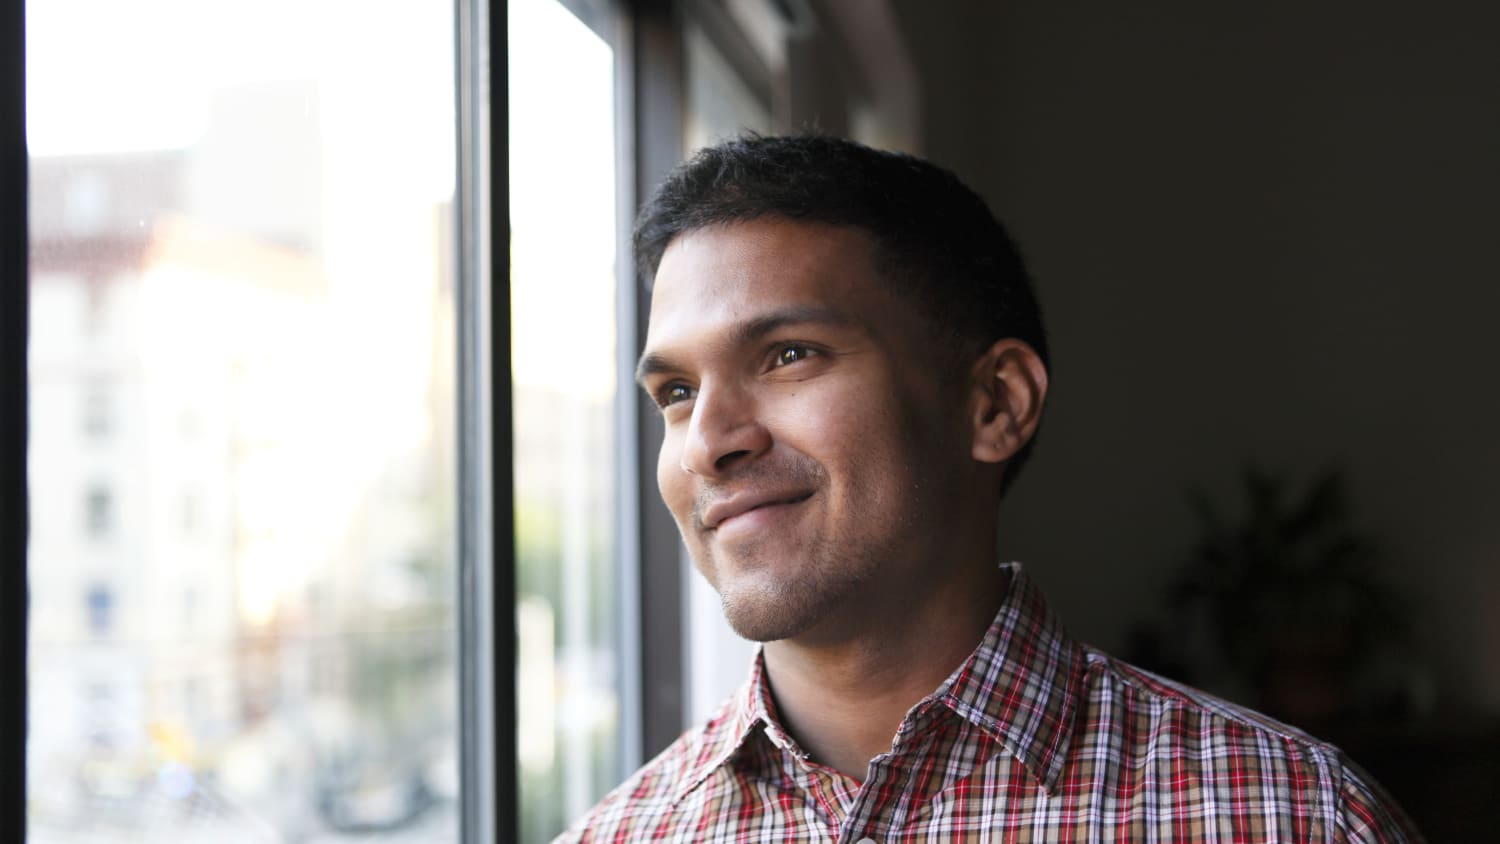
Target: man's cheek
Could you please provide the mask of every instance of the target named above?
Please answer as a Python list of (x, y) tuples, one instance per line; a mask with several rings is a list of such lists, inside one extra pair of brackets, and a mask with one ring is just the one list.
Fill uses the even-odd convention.
[(657, 473), (658, 488), (664, 502), (682, 528), (687, 527), (692, 505), (691, 477), (681, 466), (680, 450), (681, 446), (680, 440), (668, 433), (664, 439), (658, 458)]
[(669, 430), (664, 435), (658, 455), (657, 472), (658, 487), (664, 498), (668, 497), (671, 487), (676, 481), (676, 474), (681, 473), (680, 458), (680, 437), (676, 436)]

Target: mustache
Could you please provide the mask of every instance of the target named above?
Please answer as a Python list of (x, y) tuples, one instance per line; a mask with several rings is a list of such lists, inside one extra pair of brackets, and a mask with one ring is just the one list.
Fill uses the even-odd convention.
[(701, 485), (695, 497), (692, 515), (693, 526), (701, 530), (705, 529), (704, 514), (711, 506), (731, 496), (745, 494), (756, 495), (811, 490), (820, 485), (827, 474), (822, 466), (810, 458), (798, 456), (780, 459), (773, 463), (758, 462), (722, 480), (706, 481)]

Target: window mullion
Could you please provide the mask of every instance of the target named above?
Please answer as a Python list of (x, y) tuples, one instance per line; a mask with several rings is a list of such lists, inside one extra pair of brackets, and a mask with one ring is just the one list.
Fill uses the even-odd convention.
[(515, 563), (508, 249), (499, 249), (499, 261), (492, 245), (508, 243), (506, 3), (502, 0), (457, 0), (457, 248), (459, 269), (457, 297), (459, 406), (458, 411), (459, 591), (461, 839), (469, 844), (516, 839), (518, 832), (515, 659)]
[[(641, 746), (643, 758), (652, 757), (677, 737), (685, 726), (686, 675), (684, 571), (679, 534), (655, 487), (655, 457), (662, 435), (660, 414), (639, 390), (632, 389), (636, 419), (635, 470), (638, 527), (641, 676)], [(648, 197), (658, 180), (677, 164), (683, 153), (683, 59), (679, 20), (674, 3), (664, 0), (638, 3), (633, 29), (634, 61), (634, 196)], [(651, 294), (630, 270), (635, 337), (644, 336)]]
[(0, 650), (0, 662), (22, 668), (10, 676), (7, 692), (0, 700), (0, 820), (0, 839), (25, 841), (27, 697), (27, 541), (28, 515), (27, 484), (27, 355), (29, 306), (27, 196), (28, 160), (25, 130), (25, 48), (24, 3), (5, 4), (0, 33), (4, 33), (0, 64), (0, 256), (0, 304), (0, 561)]

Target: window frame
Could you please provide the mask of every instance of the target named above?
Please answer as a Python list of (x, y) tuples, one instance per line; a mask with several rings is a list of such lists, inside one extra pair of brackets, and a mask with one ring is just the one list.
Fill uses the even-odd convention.
[(632, 5), (628, 72), (620, 74), (633, 87), (627, 113), (632, 124), (620, 136), (627, 149), (629, 190), (621, 189), (621, 200), (629, 204), (622, 216), (620, 338), (621, 397), (631, 411), (620, 414), (631, 426), (621, 452), (635, 489), (623, 524), (635, 532), (629, 545), (635, 554), (626, 578), (638, 584), (628, 613), (635, 627), (626, 631), (629, 645), (638, 655), (639, 683), (637, 725), (636, 749), (628, 748), (623, 757), (631, 770), (669, 745), (684, 730), (686, 706), (684, 630), (686, 601), (680, 534), (655, 485), (655, 459), (665, 430), (659, 410), (635, 384), (630, 369), (646, 332), (652, 292), (636, 271), (629, 234), (638, 205), (682, 158), (685, 90), (681, 6), (673, 0), (641, 0)]
[(0, 567), (0, 664), (17, 667), (20, 676), (12, 692), (0, 697), (0, 786), (0, 839), (25, 841), (27, 697), (27, 532), (29, 524), (26, 474), (28, 411), (27, 383), (29, 299), (28, 157), (25, 130), (25, 5), (20, 2), (5, 4), (0, 19), (0, 127), (0, 277), (10, 281), (0, 285), (0, 560), (9, 561)]
[(493, 250), (492, 244), (509, 242), (508, 131), (507, 3), (503, 0), (455, 0), (456, 221), (457, 430), (458, 594), (459, 725), (460, 841), (469, 842), (513, 840), (520, 830), (516, 717), (515, 549), (512, 403), (510, 347), (509, 249)]

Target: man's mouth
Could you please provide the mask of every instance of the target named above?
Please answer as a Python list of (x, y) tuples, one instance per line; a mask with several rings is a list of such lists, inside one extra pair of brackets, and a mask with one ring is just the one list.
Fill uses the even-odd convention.
[(734, 494), (718, 501), (703, 510), (702, 524), (709, 530), (716, 530), (749, 514), (774, 508), (799, 504), (807, 500), (812, 496), (812, 492), (795, 491), (797, 492), (755, 492)]

